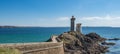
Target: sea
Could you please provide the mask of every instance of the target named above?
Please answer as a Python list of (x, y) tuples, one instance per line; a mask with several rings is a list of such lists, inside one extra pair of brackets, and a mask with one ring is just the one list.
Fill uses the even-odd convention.
[[(13, 43), (22, 43), (37, 42), (44, 42), (48, 40), (52, 35), (60, 35), (62, 33), (67, 32), (71, 29), (68, 27), (20, 27), (16, 28), (0, 28), (0, 44)], [(102, 37), (109, 38), (120, 38), (120, 27), (82, 27), (81, 31), (82, 31), (83, 34), (87, 34), (92, 32), (96, 32), (98, 34)], [(111, 51), (106, 53), (107, 54), (120, 54), (120, 40), (116, 41), (107, 41), (109, 42), (113, 42), (117, 44), (113, 46), (110, 46), (109, 50)]]

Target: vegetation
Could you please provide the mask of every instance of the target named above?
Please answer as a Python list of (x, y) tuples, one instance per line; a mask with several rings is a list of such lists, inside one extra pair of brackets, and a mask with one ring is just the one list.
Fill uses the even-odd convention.
[(21, 54), (19, 50), (11, 48), (0, 48), (0, 54)]

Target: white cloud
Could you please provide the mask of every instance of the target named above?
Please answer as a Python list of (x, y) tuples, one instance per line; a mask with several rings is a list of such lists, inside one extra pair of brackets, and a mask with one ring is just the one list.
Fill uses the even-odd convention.
[(120, 17), (112, 17), (109, 15), (108, 15), (104, 17), (98, 17), (100, 16), (96, 17), (83, 17), (78, 19), (77, 22), (81, 22), (84, 26), (109, 26), (116, 27), (120, 27)]
[[(79, 18), (81, 17), (76, 18), (76, 21), (75, 19), (76, 23), (82, 23), (82, 26), (109, 26), (116, 27), (120, 27), (120, 17), (113, 17), (109, 15), (108, 15), (104, 17), (97, 16), (91, 17), (83, 17)], [(48, 26), (49, 27), (50, 26), (51, 27), (55, 26), (60, 27), (66, 26), (70, 26), (70, 18), (72, 17), (60, 17), (56, 18), (50, 18), (52, 19), (48, 18), (50, 19), (47, 18), (41, 19), (36, 22), (36, 25), (44, 26)]]
[(50, 19), (46, 18), (41, 18), (38, 20), (37, 20), (36, 24), (44, 27), (68, 27), (70, 24), (70, 18), (68, 17), (59, 17), (57, 18), (48, 18)]
[(61, 17), (56, 19), (59, 21), (67, 21), (71, 19), (68, 17)]

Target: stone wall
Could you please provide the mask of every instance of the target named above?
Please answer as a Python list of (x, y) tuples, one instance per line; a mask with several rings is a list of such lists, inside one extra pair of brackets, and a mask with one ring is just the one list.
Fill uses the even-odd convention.
[(20, 50), (22, 54), (64, 54), (63, 43), (64, 42), (56, 42), (56, 40), (55, 36), (51, 39), (54, 41), (50, 42), (44, 42), (30, 43), (19, 43), (5, 44), (0, 44), (0, 47), (5, 48), (11, 48)]

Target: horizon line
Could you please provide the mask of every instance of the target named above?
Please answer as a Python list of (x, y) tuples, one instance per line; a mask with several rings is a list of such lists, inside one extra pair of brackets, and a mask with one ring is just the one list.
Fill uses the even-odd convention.
[[(3, 25), (5, 26), (0, 25), (0, 27), (6, 27), (4, 26), (8, 27), (6, 26), (11, 27), (71, 27), (69, 26), (19, 26), (7, 25)], [(116, 26), (81, 26), (84, 27), (118, 27)]]

